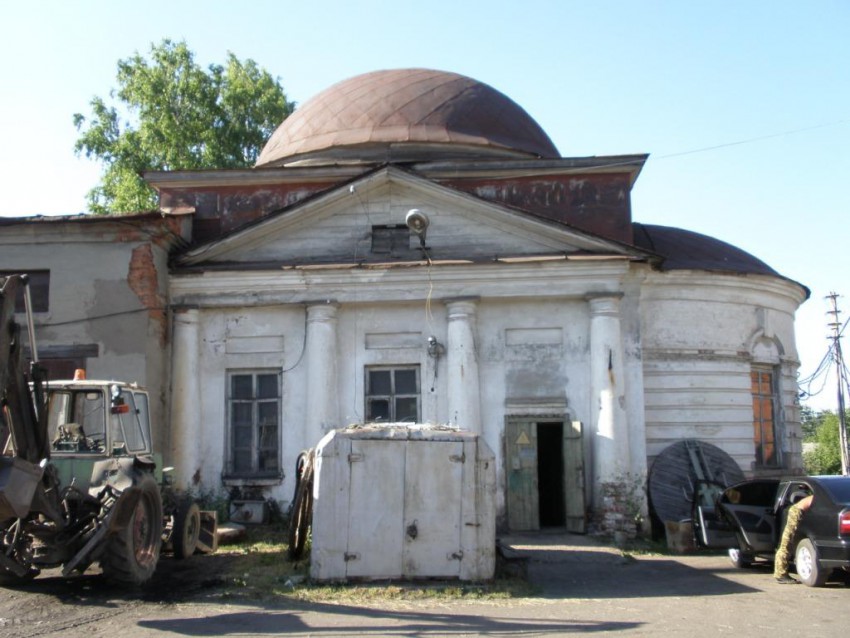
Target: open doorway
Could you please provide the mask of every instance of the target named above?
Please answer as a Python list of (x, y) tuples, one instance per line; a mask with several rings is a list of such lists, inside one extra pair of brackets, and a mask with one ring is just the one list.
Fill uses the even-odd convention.
[(564, 488), (563, 422), (555, 423), (537, 423), (537, 445), (538, 449), (537, 460), (539, 515), (539, 524), (541, 528), (552, 527), (564, 527), (566, 523), (566, 504)]
[(506, 497), (508, 525), (511, 531), (526, 531), (544, 528), (565, 528), (569, 531), (583, 533), (585, 529), (585, 513), (583, 451), (580, 422), (528, 417), (511, 417), (507, 419), (505, 435)]

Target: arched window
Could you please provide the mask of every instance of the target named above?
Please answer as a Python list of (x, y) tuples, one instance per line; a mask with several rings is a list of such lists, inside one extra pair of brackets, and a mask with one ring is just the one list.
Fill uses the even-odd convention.
[(753, 411), (753, 425), (755, 456), (755, 466), (765, 468), (780, 467), (782, 463), (782, 453), (780, 441), (781, 429), (780, 377), (780, 357), (781, 347), (772, 340), (762, 336), (754, 341), (751, 349), (753, 361), (751, 372), (751, 388)]

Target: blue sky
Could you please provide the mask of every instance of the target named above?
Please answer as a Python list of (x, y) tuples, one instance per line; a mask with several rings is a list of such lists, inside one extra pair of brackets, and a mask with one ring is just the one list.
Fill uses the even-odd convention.
[[(0, 103), (0, 178), (4, 194), (0, 215), (67, 214), (83, 211), (85, 192), (97, 182), (100, 166), (74, 155), (73, 112), (87, 113), (92, 95), (106, 96), (115, 85), (116, 62), (165, 38), (185, 39), (201, 64), (223, 63), (227, 51), (254, 60), (280, 79), (290, 98), (301, 103), (332, 83), (362, 72), (385, 68), (424, 67), (455, 71), (488, 83), (517, 101), (541, 124), (564, 156), (647, 153), (651, 155), (633, 191), (634, 220), (681, 227), (718, 237), (755, 254), (784, 275), (807, 285), (813, 292), (798, 314), (797, 329), (802, 378), (812, 372), (827, 350), (826, 293), (843, 293), (844, 318), (850, 315), (847, 185), (850, 179), (850, 3), (843, 0), (714, 2), (587, 0), (537, 1), (323, 2), (247, 1), (45, 2), (0, 0), (3, 99)], [(834, 381), (809, 404), (817, 408), (835, 408)]]

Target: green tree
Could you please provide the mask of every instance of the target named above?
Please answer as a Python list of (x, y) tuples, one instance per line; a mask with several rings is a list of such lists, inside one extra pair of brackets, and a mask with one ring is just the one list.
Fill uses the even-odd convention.
[(828, 411), (819, 413), (821, 423), (817, 428), (813, 441), (815, 445), (814, 449), (804, 454), (804, 468), (808, 474), (837, 474), (841, 472), (841, 448), (839, 432), (839, 422), (838, 415)]
[(821, 425), (827, 412), (817, 411), (808, 406), (804, 405), (801, 408), (801, 426), (804, 441), (813, 442), (815, 439), (818, 427)]
[(180, 170), (249, 167), (255, 162), (263, 146), (277, 126), (293, 111), (294, 103), (287, 100), (280, 82), (250, 59), (242, 62), (229, 52), (225, 66), (212, 64), (205, 70), (198, 65), (185, 42), (166, 41), (151, 47), (149, 59), (137, 54), (118, 62), (117, 89), (110, 92), (108, 102), (98, 96), (91, 99), (91, 115), (74, 114), (74, 122), (80, 135), (75, 144), (75, 152), (101, 161), (104, 166), (101, 182), (88, 193), (89, 211), (98, 214), (131, 212), (154, 209), (157, 203), (155, 193), (139, 175), (147, 170)]

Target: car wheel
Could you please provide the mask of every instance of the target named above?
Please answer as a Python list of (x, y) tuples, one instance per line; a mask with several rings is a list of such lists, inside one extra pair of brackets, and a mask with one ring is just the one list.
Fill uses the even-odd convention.
[(737, 548), (729, 548), (728, 553), (730, 561), (735, 568), (742, 569), (751, 567), (754, 561), (754, 556)]
[(795, 560), (796, 571), (801, 581), (806, 585), (812, 587), (820, 587), (825, 583), (829, 572), (818, 565), (817, 552), (811, 540), (807, 538), (799, 542), (796, 549)]

